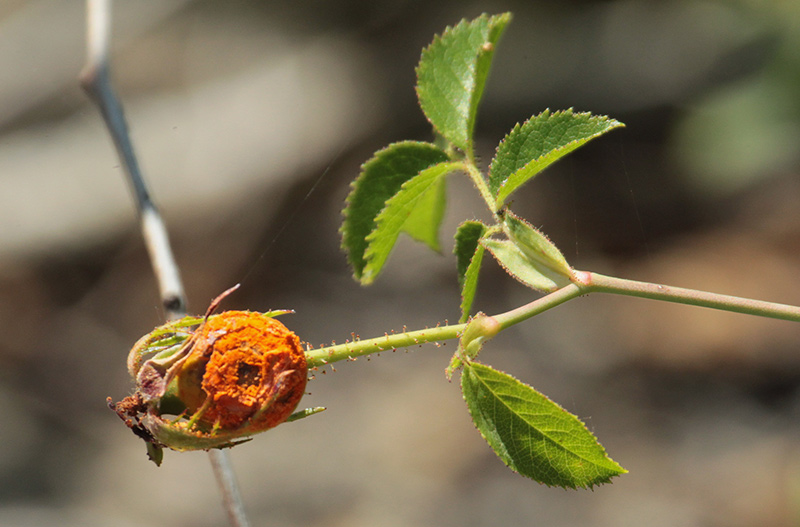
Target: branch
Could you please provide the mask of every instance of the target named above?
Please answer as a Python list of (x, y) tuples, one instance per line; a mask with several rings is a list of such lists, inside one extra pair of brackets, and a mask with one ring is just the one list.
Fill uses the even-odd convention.
[[(594, 293), (610, 293), (678, 303), (790, 321), (800, 322), (800, 307), (676, 287), (617, 278), (584, 271), (575, 271), (575, 281), (551, 293), (510, 311), (486, 317), (494, 322), (483, 327), (473, 337), (483, 336), (487, 340), (504, 329), (542, 313), (578, 296)], [(439, 326), (427, 329), (401, 333), (314, 349), (307, 350), (306, 354), (309, 368), (392, 349), (451, 339), (460, 338), (470, 323), (464, 324)]]
[[(306, 356), (309, 367), (316, 367), (337, 361), (353, 359), (357, 357), (391, 349), (407, 347), (457, 338), (459, 338), (470, 323), (440, 326), (415, 331), (383, 335), (385, 336), (364, 340), (357, 340), (343, 344), (307, 350)], [(488, 317), (496, 322), (496, 326), (487, 326), (486, 338), (490, 338), (500, 331), (548, 310), (585, 293), (578, 284), (570, 284), (565, 287), (520, 307), (504, 313)]]
[(179, 272), (171, 250), (166, 227), (149, 193), (140, 169), (130, 137), (122, 106), (113, 89), (109, 73), (109, 62), (111, 8), (109, 0), (87, 0), (88, 28), (88, 45), (87, 64), (79, 75), (80, 84), (100, 110), (112, 139), (134, 194), (146, 245), (157, 281), (168, 321), (179, 318), (186, 315), (186, 299)]
[(789, 305), (750, 299), (658, 284), (637, 281), (606, 276), (598, 273), (582, 272), (575, 272), (585, 293), (596, 292), (617, 294), (684, 304), (790, 321), (800, 322), (800, 307)]
[[(159, 288), (161, 300), (168, 320), (178, 319), (186, 315), (186, 298), (179, 271), (170, 245), (166, 227), (149, 193), (140, 169), (130, 137), (122, 106), (113, 89), (109, 73), (109, 60), (111, 13), (111, 0), (87, 0), (87, 62), (79, 77), (81, 86), (99, 108), (115, 146), (134, 194), (144, 239)], [(208, 453), (232, 527), (245, 527), (249, 525), (228, 452), (214, 449)]]

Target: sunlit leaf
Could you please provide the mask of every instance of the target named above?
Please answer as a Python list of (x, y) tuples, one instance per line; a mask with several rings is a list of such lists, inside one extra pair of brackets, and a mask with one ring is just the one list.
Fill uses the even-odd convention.
[(495, 48), (505, 28), (511, 17), (510, 13), (493, 16), (483, 15), (472, 21), (463, 21), (454, 27), (448, 27), (441, 36), (436, 36), (431, 44), (423, 51), (417, 70), (417, 91), (421, 108), (438, 133), (472, 158), (472, 137), (478, 106), (482, 96)]
[(444, 214), (446, 206), (446, 178), (442, 177), (437, 179), (425, 193), (419, 199), (403, 225), (402, 230), (416, 240), (426, 244), (434, 251), (440, 251), (439, 230)]
[[(365, 253), (369, 244), (365, 238), (376, 229), (376, 218), (386, 205), (386, 201), (399, 192), (403, 184), (427, 168), (447, 160), (447, 154), (436, 146), (425, 142), (406, 141), (393, 144), (379, 151), (363, 165), (359, 177), (354, 181), (343, 212), (344, 220), (341, 228), (342, 238), (342, 247), (346, 250), (356, 278), (361, 279), (366, 263)], [(422, 233), (416, 230), (416, 219), (411, 229), (418, 236), (423, 237)]]
[(522, 185), (557, 160), (581, 146), (590, 140), (624, 124), (604, 116), (594, 116), (589, 113), (574, 113), (571, 109), (552, 113), (547, 110), (520, 125), (516, 125), (498, 146), (497, 152), (490, 166), (489, 177), (489, 188), (496, 200), (498, 210), (510, 195)]
[(417, 175), (405, 182), (397, 193), (387, 201), (385, 206), (375, 220), (375, 229), (365, 238), (369, 245), (363, 255), (366, 262), (361, 275), (361, 284), (369, 284), (375, 279), (382, 269), (399, 235), (404, 229), (405, 223), (413, 214), (418, 205), (426, 203), (426, 192), (437, 192), (440, 187), (439, 179), (451, 172), (460, 169), (463, 165), (459, 162), (444, 162), (429, 167), (423, 170)]
[(463, 395), (475, 424), (489, 445), (506, 465), (520, 474), (547, 485), (568, 488), (588, 487), (609, 482), (611, 478), (628, 472), (606, 455), (605, 450), (579, 419), (539, 392), (509, 375), (482, 364), (472, 362), (464, 364), (461, 383)]

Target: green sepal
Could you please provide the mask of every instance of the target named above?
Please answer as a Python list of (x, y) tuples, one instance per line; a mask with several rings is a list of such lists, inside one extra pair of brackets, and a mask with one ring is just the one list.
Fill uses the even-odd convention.
[(163, 360), (177, 353), (188, 338), (190, 338), (194, 328), (203, 322), (204, 317), (187, 316), (180, 319), (168, 322), (154, 329), (136, 342), (129, 353), (127, 361), (128, 371), (131, 377), (135, 379), (143, 364), (150, 359)]
[(167, 446), (171, 449), (178, 451), (207, 450), (213, 448), (228, 448), (242, 443), (251, 440), (249, 436), (259, 432), (255, 429), (248, 434), (240, 430), (226, 431), (218, 430), (214, 431), (194, 430), (189, 428), (186, 422), (177, 420), (171, 421), (165, 419), (152, 412), (147, 412), (141, 419), (142, 425), (152, 434), (154, 439), (162, 446)]
[(508, 467), (522, 475), (549, 486), (568, 488), (590, 487), (609, 482), (612, 477), (628, 472), (611, 459), (595, 437), (579, 419), (539, 392), (509, 375), (477, 362), (464, 363), (461, 380), (462, 392), (475, 425), (494, 452)]
[(150, 442), (146, 442), (146, 446), (148, 457), (156, 466), (160, 467), (163, 461), (163, 449), (162, 447)]
[(493, 16), (483, 15), (471, 21), (463, 20), (454, 27), (448, 27), (441, 36), (437, 35), (429, 46), (423, 50), (417, 70), (417, 92), (421, 108), (437, 132), (471, 158), (473, 157), (472, 138), (477, 112), (489, 72), (495, 48), (511, 16), (510, 12)]
[(288, 314), (294, 314), (295, 312), (294, 310), (288, 309), (284, 309), (282, 310), (274, 310), (267, 312), (261, 313), (263, 316), (271, 318), (276, 318), (276, 317)]
[[(365, 284), (372, 281), (363, 281), (363, 273), (368, 261), (366, 253), (370, 244), (367, 238), (377, 227), (377, 218), (386, 205), (387, 201), (398, 193), (404, 184), (429, 167), (448, 160), (448, 156), (444, 151), (433, 144), (413, 141), (405, 141), (392, 144), (376, 153), (372, 158), (363, 165), (359, 176), (352, 184), (351, 191), (346, 200), (347, 205), (343, 212), (344, 219), (340, 231), (342, 235), (342, 247), (347, 253), (349, 262), (353, 269), (355, 278)], [(409, 226), (413, 234), (420, 238), (430, 237), (429, 232), (418, 227), (423, 212), (418, 212), (416, 217)], [(443, 207), (443, 188), (434, 188), (433, 197), (428, 197), (433, 203), (427, 205)]]
[(313, 407), (311, 408), (306, 408), (302, 410), (293, 413), (287, 418), (285, 422), (287, 423), (299, 420), (322, 412), (326, 410), (326, 407)]
[(594, 116), (589, 113), (575, 113), (570, 109), (551, 113), (547, 110), (531, 118), (521, 125), (517, 124), (498, 146), (496, 154), (490, 165), (489, 176), (489, 188), (496, 201), (495, 207), (498, 211), (510, 195), (522, 185), (557, 160), (591, 140), (615, 128), (625, 126), (621, 123), (605, 116)]

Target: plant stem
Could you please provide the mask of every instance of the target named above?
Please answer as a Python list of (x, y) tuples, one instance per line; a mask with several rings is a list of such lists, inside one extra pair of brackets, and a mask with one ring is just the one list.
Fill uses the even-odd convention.
[(228, 450), (216, 449), (209, 449), (208, 454), (217, 483), (223, 496), (223, 501), (230, 523), (232, 527), (249, 527), (250, 525), (243, 503), (236, 478), (228, 452)]
[(351, 360), (357, 357), (374, 353), (433, 342), (457, 338), (464, 329), (467, 324), (457, 324), (407, 332), (388, 334), (380, 337), (364, 340), (357, 340), (343, 344), (308, 350), (305, 355), (309, 368), (316, 367), (343, 360)]
[(577, 284), (571, 283), (554, 292), (527, 304), (512, 310), (492, 317), (500, 324), (500, 329), (502, 330), (546, 311), (585, 293), (581, 286)]
[(659, 300), (722, 310), (758, 316), (791, 321), (800, 321), (800, 307), (712, 293), (696, 290), (630, 280), (606, 276), (598, 273), (582, 272), (576, 272), (584, 293), (596, 292), (617, 294)]
[(475, 164), (471, 160), (467, 160), (464, 165), (469, 176), (478, 190), (481, 196), (487, 205), (492, 214), (496, 215), (497, 211), (494, 199), (490, 191), (486, 180), (481, 172)]
[[(594, 293), (610, 293), (659, 300), (784, 320), (800, 322), (800, 307), (676, 287), (617, 278), (584, 271), (575, 271), (575, 281), (556, 291), (518, 308), (491, 317), (502, 330), (546, 311), (578, 296)], [(310, 367), (313, 367), (392, 349), (451, 339), (460, 337), (468, 323), (393, 334), (376, 338), (309, 350), (305, 353)], [(496, 332), (486, 338), (491, 338)]]
[(134, 194), (143, 234), (160, 292), (167, 319), (172, 320), (186, 316), (186, 300), (178, 268), (171, 250), (166, 227), (149, 193), (132, 144), (122, 105), (114, 91), (109, 72), (109, 58), (111, 15), (111, 0), (87, 0), (88, 29), (87, 34), (87, 62), (79, 76), (81, 86), (98, 107), (102, 115)]
[[(81, 85), (100, 110), (132, 188), (140, 218), (143, 235), (160, 292), (167, 320), (173, 320), (186, 316), (186, 298), (179, 271), (170, 245), (166, 226), (150, 196), (139, 166), (130, 137), (122, 106), (113, 89), (109, 72), (109, 57), (111, 25), (111, 0), (87, 0), (87, 62), (79, 77)], [(208, 453), (223, 499), (223, 503), (233, 527), (248, 527), (249, 524), (227, 450), (212, 450)]]
[[(469, 323), (443, 326), (408, 332), (389, 334), (379, 337), (309, 350), (305, 353), (309, 367), (315, 367), (334, 362), (351, 359), (361, 356), (387, 350), (458, 338)], [(569, 284), (561, 289), (515, 309), (492, 317), (499, 325), (501, 330), (523, 321), (559, 305), (583, 293), (581, 287), (576, 284)]]

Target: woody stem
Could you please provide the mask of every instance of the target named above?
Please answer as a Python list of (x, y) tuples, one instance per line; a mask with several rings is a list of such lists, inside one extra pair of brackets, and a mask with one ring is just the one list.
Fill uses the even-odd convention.
[[(157, 281), (167, 320), (174, 320), (186, 316), (186, 298), (179, 271), (170, 244), (166, 227), (149, 193), (131, 141), (121, 102), (114, 92), (109, 73), (109, 57), (111, 22), (111, 0), (87, 0), (87, 62), (79, 76), (80, 84), (101, 112), (133, 191), (140, 218), (143, 235)], [(227, 451), (214, 449), (208, 453), (232, 527), (245, 527), (249, 526), (231, 462)]]

